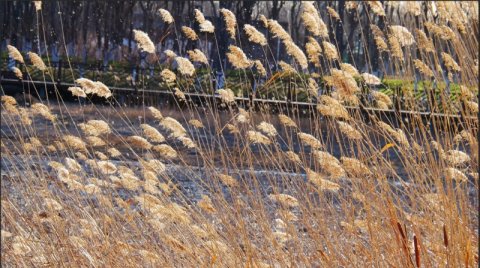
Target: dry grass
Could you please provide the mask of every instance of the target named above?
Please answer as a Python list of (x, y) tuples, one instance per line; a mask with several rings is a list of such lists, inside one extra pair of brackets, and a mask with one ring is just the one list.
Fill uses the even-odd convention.
[[(318, 101), (318, 109), (303, 117), (298, 110), (286, 110), (280, 115), (242, 110), (232, 103), (230, 93), (223, 96), (224, 111), (216, 110), (210, 102), (198, 106), (188, 103), (184, 109), (125, 108), (115, 105), (116, 101), (103, 83), (81, 80), (80, 84), (88, 99), (92, 93), (107, 98), (110, 105), (47, 103), (29, 108), (20, 108), (12, 97), (2, 96), (1, 130), (2, 139), (1, 210), (2, 266), (50, 266), (255, 267), (314, 266), (339, 267), (361, 266), (428, 267), (474, 267), (478, 265), (478, 139), (478, 120), (466, 120), (459, 124), (450, 119), (424, 120), (412, 115), (399, 125), (373, 117), (368, 122), (358, 113), (350, 113), (343, 107), (376, 90), (371, 86), (379, 81), (348, 66), (351, 73), (337, 69), (338, 57), (334, 40), (321, 42), (326, 53), (321, 61), (308, 54), (310, 63), (318, 68), (311, 72), (334, 77), (331, 97), (313, 95)], [(450, 41), (433, 37), (436, 51), (412, 56), (415, 45), (410, 39), (397, 42), (404, 58), (399, 58), (398, 51), (383, 53), (409, 80), (418, 60), (433, 71), (444, 57), (448, 71), (461, 73), (458, 79), (468, 93), (450, 104), (464, 115), (475, 115), (461, 103), (474, 102), (470, 88), (478, 85), (478, 79), (472, 72), (473, 61), (461, 58), (456, 61), (451, 56), (478, 50), (478, 38), (450, 29), (462, 38)], [(314, 5), (308, 5), (304, 15), (308, 22), (307, 29), (317, 36), (323, 36), (324, 22), (318, 17)], [(234, 47), (238, 67), (249, 72), (254, 65), (240, 47)], [(178, 56), (178, 75), (196, 76), (188, 59)], [(266, 23), (283, 42), (294, 44), (274, 20)], [(137, 32), (137, 38), (146, 52), (153, 49), (146, 33)], [(410, 37), (414, 29), (395, 28), (401, 33), (385, 33), (390, 40), (400, 34)], [(296, 45), (291, 47), (292, 58), (301, 63), (303, 58)], [(205, 35), (213, 35), (207, 21), (197, 12), (198, 23), (205, 23)], [(370, 5), (375, 14), (385, 14), (380, 1)], [(9, 49), (16, 59), (23, 59), (17, 49)], [(381, 102), (390, 102), (383, 95), (372, 93)], [(171, 78), (172, 88), (185, 89)], [(436, 108), (446, 104), (440, 100), (431, 102)], [(448, 55), (441, 54), (445, 44), (449, 45)], [(296, 74), (303, 70), (292, 61)], [(436, 72), (432, 75), (439, 80), (444, 78)], [(322, 26), (320, 33), (315, 30), (318, 25)]]

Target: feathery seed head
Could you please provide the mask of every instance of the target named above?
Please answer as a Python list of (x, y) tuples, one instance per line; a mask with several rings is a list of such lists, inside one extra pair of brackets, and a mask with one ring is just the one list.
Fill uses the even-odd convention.
[(14, 60), (20, 63), (24, 63), (24, 60), (22, 55), (15, 46), (7, 45), (7, 49), (8, 51), (9, 57), (13, 58)]
[(389, 27), (391, 31), (393, 36), (395, 36), (402, 47), (409, 46), (415, 43), (415, 40), (413, 36), (408, 29), (402, 26), (398, 25), (394, 25)]
[(112, 157), (118, 157), (122, 155), (120, 151), (118, 149), (111, 147), (113, 148), (110, 148), (107, 150), (108, 154)]
[(274, 38), (278, 38), (282, 40), (291, 40), (291, 37), (276, 20), (269, 19), (268, 22), (268, 26), (269, 30), (273, 35)]
[(236, 46), (230, 44), (229, 48), (229, 52), (226, 54), (229, 61), (236, 69), (245, 69), (251, 67), (253, 63), (251, 60), (249, 60), (242, 50), (242, 49)]
[(128, 142), (132, 145), (133, 148), (137, 147), (136, 148), (149, 150), (152, 146), (145, 138), (138, 136), (134, 135), (127, 138)]
[(231, 176), (230, 175), (222, 174), (217, 174), (217, 176), (221, 182), (225, 185), (229, 187), (234, 187), (238, 186), (238, 181)]
[(178, 57), (175, 57), (175, 63), (176, 61), (178, 71), (183, 75), (190, 76), (192, 76), (195, 72), (195, 68), (191, 62), (186, 58), (180, 57), (176, 56)]
[(287, 54), (293, 57), (302, 68), (302, 69), (306, 69), (308, 67), (308, 63), (307, 58), (303, 52), (293, 41), (289, 40), (284, 40), (284, 42), (283, 42), (286, 48)]
[(299, 204), (298, 200), (294, 197), (290, 195), (286, 194), (271, 194), (268, 196), (270, 200), (277, 202), (282, 206), (289, 208), (294, 207), (298, 207), (299, 205)]
[(420, 73), (429, 78), (434, 76), (434, 74), (432, 70), (424, 63), (420, 60), (418, 59), (414, 59), (414, 63), (415, 67)]
[(362, 139), (362, 137), (361, 133), (352, 126), (349, 124), (345, 122), (338, 121), (339, 127), (341, 132), (350, 139), (354, 140), (358, 140)]
[(62, 138), (66, 145), (71, 148), (75, 150), (82, 151), (87, 151), (86, 145), (84, 141), (80, 138), (76, 136), (70, 135), (64, 135)]
[(232, 90), (227, 88), (228, 89), (220, 89), (217, 91), (223, 103), (228, 104), (234, 103), (235, 102), (235, 98), (234, 94)]
[(172, 16), (169, 11), (168, 11), (164, 9), (160, 9), (158, 10), (161, 16), (163, 21), (168, 24), (170, 24), (174, 22), (174, 20)]
[(362, 73), (361, 76), (364, 80), (366, 84), (371, 85), (379, 85), (381, 84), (381, 80), (376, 76), (372, 74), (366, 73)]
[(46, 119), (52, 122), (55, 122), (56, 120), (56, 116), (51, 113), (49, 107), (41, 103), (36, 103), (31, 106), (33, 114), (38, 114), (45, 118)]
[(183, 146), (184, 146), (191, 149), (194, 148), (198, 147), (197, 146), (193, 140), (188, 137), (184, 136), (179, 136), (181, 137), (177, 137), (178, 140), (182, 142)]
[(186, 101), (186, 97), (185, 95), (179, 88), (175, 87), (174, 89), (174, 93), (177, 98), (181, 101)]
[(262, 133), (255, 131), (250, 130), (250, 131), (247, 132), (247, 137), (250, 142), (254, 144), (263, 144), (267, 145), (271, 144), (271, 140), (267, 137), (262, 134)]
[(223, 15), (226, 26), (227, 31), (229, 34), (230, 38), (235, 39), (235, 31), (237, 23), (235, 15), (229, 10), (224, 8), (223, 8), (219, 10), (222, 14)]
[(231, 124), (226, 124), (225, 127), (229, 132), (231, 134), (239, 134), (240, 132), (239, 130), (235, 125)]
[(161, 157), (168, 159), (173, 159), (177, 157), (177, 152), (170, 146), (166, 144), (159, 144), (161, 145), (157, 145), (153, 146), (152, 150), (155, 151), (160, 154)]
[(260, 45), (263, 46), (267, 45), (267, 40), (263, 34), (264, 33), (259, 32), (255, 27), (249, 24), (245, 24), (244, 26), (244, 30), (247, 36), (249, 41)]
[(176, 120), (170, 117), (165, 117), (160, 123), (161, 126), (165, 128), (171, 132), (170, 137), (174, 137), (176, 138), (187, 135), (186, 134), (186, 131), (184, 127)]
[(286, 127), (290, 127), (297, 128), (297, 126), (295, 122), (289, 117), (288, 116), (283, 114), (279, 114), (278, 116), (281, 123)]
[(215, 29), (215, 28), (212, 23), (208, 20), (206, 20), (198, 26), (200, 26), (200, 32), (210, 33), (214, 33)]
[(208, 65), (208, 60), (206, 56), (203, 52), (198, 49), (193, 49), (195, 50), (191, 50), (187, 51), (188, 54), (190, 58), (193, 62), (198, 62), (203, 63)]
[(190, 121), (189, 119), (189, 124), (198, 129), (200, 128), (204, 128), (204, 127), (203, 123), (199, 120), (195, 119), (191, 119)]
[(263, 77), (267, 76), (267, 72), (262, 63), (260, 60), (254, 60), (254, 64), (259, 75)]
[(27, 54), (30, 59), (30, 60), (35, 67), (41, 71), (43, 71), (47, 70), (47, 68), (45, 64), (39, 55), (33, 52), (28, 52)]
[(97, 147), (106, 146), (105, 140), (104, 142), (101, 138), (100, 138), (96, 136), (88, 136), (84, 139), (86, 139), (87, 143), (93, 147)]
[(144, 32), (139, 30), (133, 30), (134, 36), (135, 41), (136, 41), (139, 48), (143, 51), (150, 53), (155, 53), (155, 46), (153, 42), (151, 40), (147, 33)]
[(327, 41), (323, 41), (322, 44), (323, 44), (324, 52), (325, 57), (329, 60), (334, 60), (339, 58), (338, 54), (337, 49), (334, 45)]
[(82, 88), (78, 87), (69, 87), (68, 90), (69, 91), (71, 92), (73, 96), (84, 98), (86, 98), (86, 94)]
[(322, 19), (321, 19), (319, 14), (317, 10), (313, 4), (313, 2), (303, 2), (303, 12), (301, 16), (305, 27), (309, 31), (315, 36), (322, 37), (328, 37), (328, 29)]
[(321, 46), (320, 45), (314, 38), (309, 36), (308, 39), (308, 40), (305, 46), (306, 52), (307, 52), (308, 60), (316, 66), (320, 66), (320, 60), (319, 58), (322, 52)]
[(161, 112), (159, 110), (152, 106), (148, 107), (148, 108), (150, 112), (151, 112), (155, 119), (159, 120), (159, 121), (163, 120), (163, 116)]
[(144, 134), (150, 141), (160, 143), (165, 141), (165, 139), (161, 133), (158, 130), (151, 126), (147, 124), (142, 124), (140, 125), (142, 129)]
[(381, 2), (379, 1), (370, 1), (366, 2), (375, 14), (379, 16), (386, 16), (385, 11)]
[(270, 137), (274, 137), (278, 135), (278, 134), (274, 126), (271, 124), (264, 121), (257, 125), (257, 129), (258, 129), (262, 132), (266, 134), (266, 135)]
[(198, 36), (195, 31), (191, 28), (186, 26), (182, 26), (182, 28), (181, 28), (183, 33), (188, 39), (193, 41), (198, 40)]
[(196, 9), (194, 9), (195, 14), (195, 18), (198, 23), (200, 24), (204, 22), (205, 22), (206, 19), (205, 18), (203, 14), (200, 10)]
[(161, 71), (160, 75), (162, 79), (167, 85), (171, 85), (175, 83), (176, 79), (176, 74), (168, 69), (165, 69)]
[(345, 157), (341, 157), (340, 159), (342, 163), (342, 165), (346, 172), (350, 175), (358, 178), (362, 178), (366, 176), (371, 175), (372, 173), (368, 167), (359, 160), (354, 158)]
[(20, 69), (16, 67), (14, 67), (11, 69), (12, 71), (18, 79), (22, 80), (23, 79), (23, 75)]
[(300, 132), (297, 134), (302, 143), (309, 145), (313, 149), (318, 149), (322, 147), (322, 145), (320, 141), (312, 135), (307, 133)]
[(340, 63), (340, 67), (342, 71), (346, 72), (352, 76), (352, 77), (359, 76), (360, 76), (360, 74), (356, 68), (352, 65), (347, 63)]

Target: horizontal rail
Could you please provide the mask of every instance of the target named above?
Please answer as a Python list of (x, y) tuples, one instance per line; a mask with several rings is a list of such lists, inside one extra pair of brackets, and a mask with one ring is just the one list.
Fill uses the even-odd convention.
[[(429, 112), (425, 112), (405, 110), (383, 109), (368, 107), (366, 107), (362, 110), (373, 113), (380, 113), (404, 116), (418, 116), (426, 118), (450, 118), (459, 120), (463, 119), (474, 120), (478, 121), (478, 117), (474, 116), (464, 116), (452, 114)], [(256, 98), (252, 100), (255, 103), (278, 105), (285, 105), (296, 106), (301, 109), (315, 108), (318, 104), (314, 103), (293, 101), (273, 100)], [(108, 87), (114, 93), (119, 92), (148, 93), (173, 96), (175, 92), (163, 90), (141, 89), (118, 87)], [(220, 99), (220, 96), (216, 95), (202, 93), (188, 92), (184, 92), (185, 96), (203, 99)], [(58, 85), (64, 87), (77, 86), (70, 83), (58, 83), (39, 81), (30, 81), (24, 83), (29, 83), (53, 86)], [(0, 84), (12, 84), (19, 85), (23, 83), (16, 79), (2, 79)], [(235, 97), (235, 102), (250, 102), (249, 98), (243, 97)], [(346, 109), (350, 111), (360, 110), (360, 107), (349, 106), (345, 106)]]

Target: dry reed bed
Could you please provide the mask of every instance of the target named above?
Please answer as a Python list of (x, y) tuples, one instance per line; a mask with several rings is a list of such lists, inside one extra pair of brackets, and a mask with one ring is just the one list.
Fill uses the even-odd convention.
[[(334, 40), (328, 40), (328, 29), (312, 3), (304, 3), (302, 18), (311, 36), (305, 54), (278, 22), (261, 17), (272, 36), (280, 39), (293, 61), (279, 63), (283, 71), (295, 75), (312, 63), (332, 88), (332, 94), (318, 96), (314, 77), (304, 82), (317, 106), (312, 116), (301, 120), (298, 111), (277, 115), (256, 113), (237, 107), (233, 101), (233, 92), (227, 88), (219, 91), (226, 112), (221, 112), (208, 102), (198, 106), (188, 103), (179, 114), (149, 106), (133, 111), (117, 105), (108, 87), (101, 82), (82, 78), (76, 80), (78, 86), (69, 89), (75, 97), (84, 98), (94, 95), (108, 99), (108, 108), (81, 103), (75, 108), (60, 101), (58, 106), (47, 100), (27, 108), (18, 106), (14, 98), (2, 95), (2, 188), (2, 260), (5, 266), (200, 266), (244, 267), (323, 266), (400, 266), (404, 267), (435, 266), (445, 267), (478, 265), (478, 227), (478, 121), (454, 122), (433, 120), (425, 122), (413, 116), (398, 126), (373, 117), (367, 122), (359, 113), (349, 114), (343, 105), (359, 105), (362, 94), (371, 94), (375, 100), (372, 104), (379, 107), (391, 107), (393, 100), (370, 87), (382, 82), (372, 74), (359, 72), (353, 65), (341, 64)], [(429, 17), (422, 17), (430, 31), (429, 36), (417, 29), (415, 37), (406, 27), (390, 24), (386, 33), (373, 27), (377, 45), (399, 69), (412, 71), (412, 60), (423, 75), (431, 76), (430, 67), (442, 61), (450, 77), (460, 77), (462, 96), (454, 103), (445, 103), (446, 99), (430, 100), (435, 108), (451, 105), (468, 116), (479, 112), (470, 87), (478, 84), (473, 60), (451, 57), (479, 46), (476, 37), (453, 39), (471, 27), (467, 18), (451, 16), (446, 7), (464, 12), (465, 6), (439, 4), (438, 11), (442, 20), (452, 20), (456, 28), (429, 23)], [(165, 82), (175, 90), (178, 103), (184, 101), (181, 86), (176, 84), (176, 76), (195, 77), (194, 62), (209, 65), (201, 49), (182, 57), (171, 51), (163, 51), (176, 64), (162, 72)], [(235, 68), (268, 75), (260, 60), (249, 59), (239, 46), (231, 45), (227, 57)], [(215, 29), (199, 10), (194, 11), (201, 35), (215, 35)], [(155, 54), (155, 47), (146, 33), (136, 30), (135, 37), (141, 50)], [(229, 35), (234, 39), (239, 32), (232, 12), (222, 9)], [(244, 28), (250, 42), (265, 47), (264, 36), (250, 25)], [(385, 16), (384, 8), (379, 1), (365, 3), (376, 16)], [(35, 69), (46, 70), (46, 64), (32, 52), (29, 57)], [(10, 56), (24, 65), (23, 54), (9, 45)], [(181, 32), (191, 41), (199, 37), (192, 29), (183, 27)], [(159, 10), (166, 24), (177, 27), (167, 10)], [(430, 38), (435, 38), (435, 44), (447, 44), (450, 53), (437, 51)], [(421, 54), (412, 57), (412, 46), (417, 46)], [(359, 8), (350, 2), (346, 9)], [(336, 18), (334, 11), (330, 10), (329, 15)], [(353, 77), (361, 77), (360, 84)]]

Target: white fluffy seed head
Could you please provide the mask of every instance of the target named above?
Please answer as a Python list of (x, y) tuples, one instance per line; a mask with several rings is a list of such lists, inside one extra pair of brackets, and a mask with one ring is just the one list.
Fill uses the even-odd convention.
[(150, 53), (155, 53), (155, 46), (153, 42), (151, 40), (147, 33), (144, 32), (139, 30), (133, 30), (134, 36), (135, 41), (136, 41), (139, 48), (143, 51)]
[(170, 24), (174, 22), (174, 20), (172, 16), (169, 11), (168, 11), (164, 9), (160, 9), (158, 10), (161, 16), (163, 21), (168, 24)]

